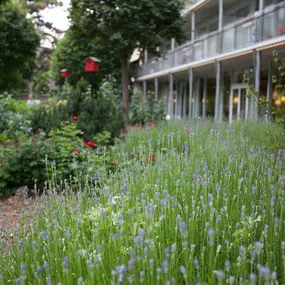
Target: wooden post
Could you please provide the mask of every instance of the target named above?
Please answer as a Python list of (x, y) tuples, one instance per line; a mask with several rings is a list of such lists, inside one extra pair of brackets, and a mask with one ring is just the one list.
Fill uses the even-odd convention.
[(215, 106), (215, 117), (214, 115), (215, 121), (218, 121), (219, 117), (219, 108), (220, 90), (221, 72), (221, 64), (218, 60), (216, 63), (216, 89)]
[(171, 72), (169, 75), (169, 90), (168, 107), (168, 116), (169, 114), (172, 119), (173, 115), (173, 75)]
[(189, 118), (192, 118), (193, 116), (192, 107), (193, 91), (193, 69), (191, 68), (188, 69), (189, 85)]

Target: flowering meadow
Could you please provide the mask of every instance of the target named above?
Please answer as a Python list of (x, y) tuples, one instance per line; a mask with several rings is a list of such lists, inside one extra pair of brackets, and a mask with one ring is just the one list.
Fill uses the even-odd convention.
[(198, 122), (192, 125), (188, 123), (173, 123), (157, 128), (152, 126), (127, 134), (126, 142), (114, 147), (115, 163), (115, 172), (111, 173), (103, 168), (92, 174), (92, 183), (86, 183), (85, 187), (74, 191), (72, 178), (56, 186), (49, 183), (49, 191), (39, 199), (29, 230), (24, 228), (17, 241), (4, 250), (0, 258), (0, 284), (154, 284), (285, 284), (285, 139), (284, 130), (273, 124), (258, 123), (229, 125)]

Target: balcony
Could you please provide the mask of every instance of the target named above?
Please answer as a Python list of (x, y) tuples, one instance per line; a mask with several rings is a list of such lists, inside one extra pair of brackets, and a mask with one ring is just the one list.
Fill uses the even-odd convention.
[(202, 60), (218, 55), (241, 49), (285, 34), (285, 5), (283, 3), (267, 9), (264, 13), (257, 12), (253, 15), (245, 19), (241, 20), (223, 28), (221, 32), (216, 31), (197, 39), (193, 42), (189, 42), (168, 53), (163, 58), (152, 60), (141, 66), (138, 71), (138, 77), (141, 77), (184, 65), (185, 64)]

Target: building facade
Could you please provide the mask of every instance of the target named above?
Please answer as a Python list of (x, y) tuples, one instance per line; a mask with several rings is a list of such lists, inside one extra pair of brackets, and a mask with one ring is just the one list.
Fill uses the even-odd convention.
[[(268, 103), (281, 108), (285, 103), (280, 90), (275, 90), (272, 76), (275, 71), (273, 56), (273, 51), (277, 51), (280, 56), (285, 52), (285, 1), (275, 0), (200, 0), (190, 6), (183, 12), (186, 19), (186, 23), (183, 28), (185, 33), (185, 43), (178, 45), (174, 39), (164, 48), (168, 50), (161, 59), (152, 58), (146, 51), (144, 61), (139, 67), (137, 79), (142, 85), (144, 95), (150, 90), (154, 90), (156, 98), (167, 100), (167, 114), (174, 118), (181, 118), (214, 117), (216, 121), (225, 120), (231, 121), (236, 120), (255, 120), (262, 116), (257, 101), (246, 96), (249, 85), (253, 86), (256, 92), (268, 98)], [(249, 80), (243, 80), (246, 73)]]

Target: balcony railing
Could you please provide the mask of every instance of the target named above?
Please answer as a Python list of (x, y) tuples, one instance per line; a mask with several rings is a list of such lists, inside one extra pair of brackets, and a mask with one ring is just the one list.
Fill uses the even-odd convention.
[(189, 42), (184, 45), (177, 48), (173, 51), (168, 53), (163, 58), (152, 60), (141, 66), (138, 71), (138, 77), (140, 77), (183, 65), (189, 63), (209, 58), (216, 55), (229, 52), (271, 39), (285, 34), (285, 5), (283, 3), (260, 15), (256, 14), (248, 18), (244, 19), (226, 27), (220, 32), (214, 32), (199, 39), (196, 39), (194, 43)]

